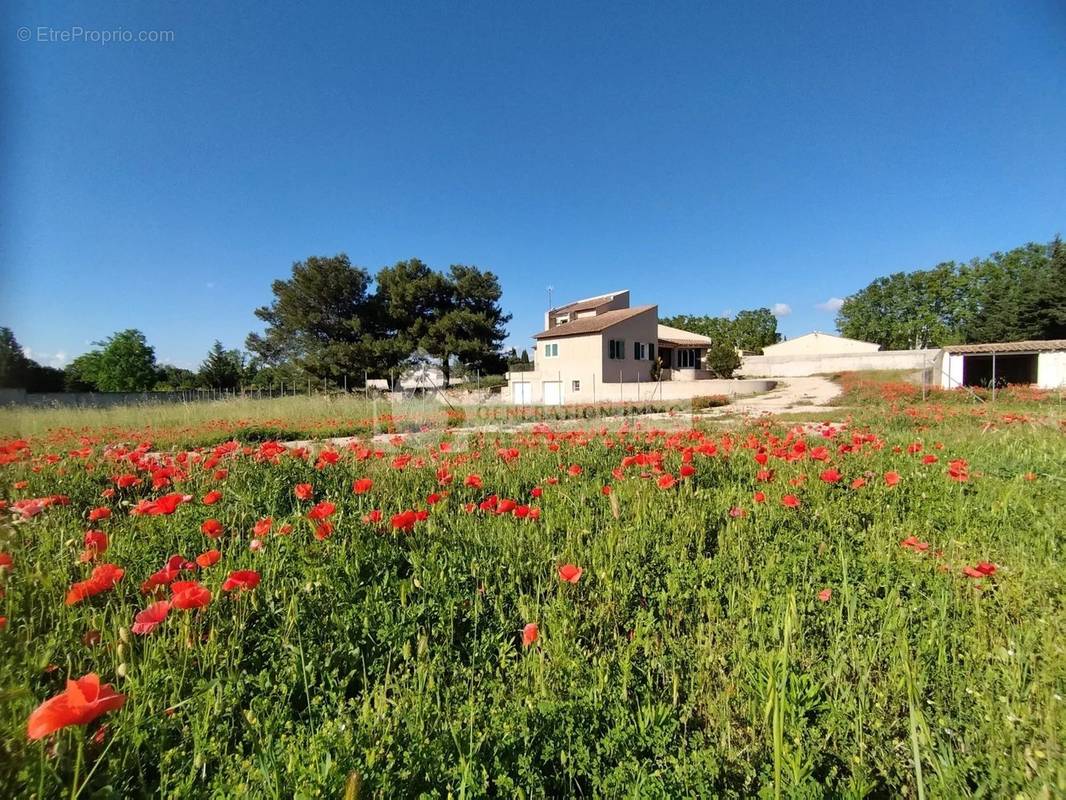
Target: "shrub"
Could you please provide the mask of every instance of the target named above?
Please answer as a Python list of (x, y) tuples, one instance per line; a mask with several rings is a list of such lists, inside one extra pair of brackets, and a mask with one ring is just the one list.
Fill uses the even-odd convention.
[(729, 404), (730, 400), (726, 395), (710, 395), (708, 396), (701, 396), (692, 398), (691, 407), (693, 411), (700, 411), (711, 408), (715, 408), (725, 406)]

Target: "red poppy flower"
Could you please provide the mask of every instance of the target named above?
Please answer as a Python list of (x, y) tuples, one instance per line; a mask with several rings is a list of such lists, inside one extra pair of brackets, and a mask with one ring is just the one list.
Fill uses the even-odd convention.
[(926, 465), (937, 463), (938, 457), (932, 454), (928, 454), (923, 456), (922, 463)]
[(328, 521), (322, 521), (315, 526), (314, 533), (315, 538), (321, 541), (327, 539), (332, 535), (334, 528), (332, 524)]
[(368, 492), (372, 489), (373, 483), (372, 479), (368, 478), (360, 478), (353, 483), (353, 492), (356, 494), (364, 494)]
[(202, 503), (205, 505), (211, 505), (215, 504), (221, 500), (223, 496), (221, 491), (215, 490), (210, 490), (202, 499)]
[(495, 514), (503, 514), (511, 512), (517, 507), (517, 503), (510, 499), (504, 499), (499, 501), (495, 508)]
[(783, 496), (781, 501), (783, 506), (790, 508), (798, 508), (801, 504), (799, 498), (792, 494), (788, 494)]
[(575, 584), (579, 581), (583, 573), (583, 569), (572, 564), (566, 564), (559, 568), (558, 572), (560, 579), (568, 583)]
[(104, 507), (98, 507), (90, 510), (88, 517), (90, 521), (97, 521), (103, 519), (108, 519), (112, 514), (111, 509)]
[(136, 615), (134, 623), (131, 628), (132, 633), (139, 635), (145, 635), (149, 633), (161, 624), (166, 618), (171, 607), (170, 603), (166, 601), (159, 601), (152, 604), (147, 608)]
[(86, 549), (81, 555), (80, 560), (84, 562), (93, 560), (107, 550), (109, 546), (109, 540), (107, 536), (104, 532), (96, 530), (91, 530), (86, 532), (83, 539)]
[(114, 482), (118, 488), (123, 489), (130, 488), (141, 483), (141, 479), (137, 476), (133, 474), (122, 474), (114, 478)]
[(897, 472), (893, 471), (889, 471), (884, 474), (884, 480), (887, 486), (891, 487), (897, 485), (900, 481), (900, 476)]
[(217, 549), (212, 549), (197, 556), (195, 560), (197, 565), (202, 568), (207, 568), (213, 565), (219, 561), (221, 554)]
[(820, 591), (817, 596), (820, 601), (824, 603), (829, 602), (832, 597), (832, 589), (826, 588)]
[(766, 496), (764, 492), (760, 491), (756, 491), (753, 496), (754, 502), (760, 504), (765, 502)]
[(688, 463), (686, 463), (681, 466), (679, 470), (679, 474), (682, 478), (686, 478), (690, 477), (694, 475), (696, 471), (695, 467)]
[(582, 466), (575, 464), (571, 464), (567, 471), (569, 475), (573, 477), (582, 474)]
[(676, 485), (676, 480), (672, 474), (667, 474), (660, 477), (657, 482), (658, 487), (664, 490), (672, 488)]
[(465, 486), (481, 489), (483, 485), (482, 478), (476, 474), (470, 474), (465, 478), (464, 483)]
[(605, 496), (609, 496), (612, 492), (612, 487), (608, 485), (604, 485), (601, 489), (601, 494)]
[(537, 639), (539, 634), (539, 629), (537, 623), (529, 623), (523, 627), (522, 641), (523, 646), (527, 647), (534, 643)]
[(0, 616), (0, 630), (3, 630), (6, 626), (8, 621), (6, 616)]
[(410, 532), (412, 531), (417, 520), (416, 512), (412, 510), (409, 510), (393, 515), (390, 520), (391, 527), (395, 530)]
[(105, 563), (95, 567), (90, 577), (86, 580), (73, 584), (66, 597), (66, 605), (74, 605), (85, 599), (109, 590), (124, 576), (124, 570), (113, 564)]
[(852, 481), (851, 486), (852, 489), (860, 489), (866, 485), (866, 480), (860, 477)]
[(829, 468), (820, 473), (820, 479), (824, 482), (832, 484), (839, 482), (842, 476), (840, 472), (834, 468)]
[(441, 501), (446, 495), (443, 493), (432, 493), (427, 496), (426, 501), (428, 505), (434, 505)]
[(130, 513), (134, 515), (171, 515), (179, 505), (192, 499), (191, 495), (185, 495), (178, 493), (172, 493), (160, 497), (155, 500), (142, 499)]
[(68, 680), (65, 691), (45, 701), (32, 712), (28, 720), (27, 733), (31, 740), (39, 739), (70, 725), (85, 725), (107, 712), (121, 708), (127, 697), (115, 692), (110, 684), (101, 684), (98, 675), (90, 673), (75, 680)]
[(4, 552), (0, 552), (0, 571), (12, 568), (14, 563), (11, 555)]
[(294, 492), (297, 499), (303, 501), (310, 500), (313, 496), (313, 486), (309, 483), (302, 483), (296, 485), (294, 488)]
[(747, 517), (747, 513), (745, 509), (738, 507), (732, 507), (729, 512), (729, 516), (734, 519)]
[(251, 590), (260, 584), (260, 577), (259, 573), (253, 570), (240, 570), (231, 572), (223, 584), (222, 590), (228, 592), (239, 590)]
[(210, 591), (195, 581), (181, 581), (171, 584), (173, 607), (183, 610), (189, 610), (204, 607), (210, 603), (212, 595)]
[(334, 503), (327, 501), (321, 501), (310, 509), (308, 513), (308, 518), (312, 520), (322, 520), (327, 518), (335, 512), (336, 508)]
[(257, 536), (263, 536), (270, 532), (273, 524), (273, 519), (270, 517), (265, 517), (257, 521), (253, 527), (253, 533)]
[(364, 523), (371, 524), (379, 523), (382, 519), (382, 511), (376, 509), (363, 516)]
[(201, 528), (201, 532), (211, 538), (218, 538), (223, 533), (223, 526), (217, 519), (209, 518), (202, 523)]

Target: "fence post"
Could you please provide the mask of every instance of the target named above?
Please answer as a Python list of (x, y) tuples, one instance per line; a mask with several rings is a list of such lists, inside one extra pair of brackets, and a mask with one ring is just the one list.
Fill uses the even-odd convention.
[(994, 403), (996, 399), (996, 352), (994, 349), (992, 352), (992, 402)]

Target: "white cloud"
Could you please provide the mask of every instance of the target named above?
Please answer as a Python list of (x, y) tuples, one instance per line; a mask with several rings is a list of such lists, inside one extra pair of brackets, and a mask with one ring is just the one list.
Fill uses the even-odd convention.
[(53, 354), (44, 352), (35, 351), (30, 347), (23, 347), (24, 354), (27, 358), (37, 362), (37, 363), (57, 367), (61, 367), (66, 364), (68, 357), (64, 351), (60, 350)]
[(775, 303), (771, 310), (772, 314), (777, 317), (782, 317), (787, 316), (793, 312), (789, 304), (783, 303)]
[(829, 299), (822, 303), (817, 304), (816, 307), (821, 310), (829, 312), (834, 312), (839, 311), (845, 301), (837, 297), (830, 297)]

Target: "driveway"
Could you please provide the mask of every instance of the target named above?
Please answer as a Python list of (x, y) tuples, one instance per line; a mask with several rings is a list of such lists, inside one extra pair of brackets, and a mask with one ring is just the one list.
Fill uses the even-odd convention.
[(757, 396), (736, 398), (730, 405), (707, 412), (712, 415), (741, 413), (754, 415), (783, 413), (825, 411), (824, 407), (841, 394), (840, 386), (827, 378), (818, 376), (778, 378), (778, 385), (771, 391)]

